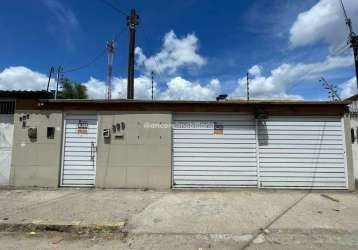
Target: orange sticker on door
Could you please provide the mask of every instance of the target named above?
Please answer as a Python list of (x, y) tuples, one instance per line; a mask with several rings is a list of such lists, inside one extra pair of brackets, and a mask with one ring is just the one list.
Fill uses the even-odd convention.
[(216, 122), (214, 122), (214, 135), (223, 135), (224, 133), (224, 125), (220, 124), (219, 124)]
[(78, 125), (78, 134), (87, 134), (88, 130), (88, 121), (84, 120), (79, 120)]

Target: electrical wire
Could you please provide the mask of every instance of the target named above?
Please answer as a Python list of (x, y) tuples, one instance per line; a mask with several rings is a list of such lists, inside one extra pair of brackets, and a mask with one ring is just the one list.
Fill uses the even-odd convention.
[(342, 48), (339, 48), (332, 52), (332, 56), (337, 56), (343, 53), (346, 49), (350, 48), (350, 44), (349, 43), (347, 44), (346, 45), (341, 47)]
[(68, 70), (61, 72), (64, 73), (68, 73), (81, 70), (82, 69), (86, 68), (90, 66), (96, 62), (102, 57), (106, 54), (106, 49), (103, 49), (99, 54), (95, 56), (92, 60), (85, 64)]
[(124, 11), (120, 9), (110, 2), (106, 0), (98, 0), (101, 2), (114, 10), (121, 14), (125, 16), (128, 16), (128, 14)]
[[(294, 88), (303, 83), (301, 82), (303, 81), (299, 81), (294, 83), (287, 89), (286, 88), (286, 92), (288, 92), (292, 90)], [(323, 73), (321, 72), (316, 72), (316, 68), (314, 68), (312, 69), (308, 71), (307, 71), (305, 75), (308, 76), (312, 74), (313, 74), (317, 75)]]
[(285, 91), (288, 92), (290, 91), (299, 85), (300, 84), (302, 83), (299, 82), (297, 82), (293, 84)]
[[(107, 49), (105, 48), (91, 60), (87, 63), (77, 67), (61, 72), (64, 73), (68, 73), (81, 70), (90, 66), (97, 62), (100, 59), (104, 56), (106, 55)], [(122, 30), (115, 35), (113, 40), (116, 42), (117, 42), (119, 38), (123, 33), (126, 29), (126, 27), (125, 26)]]

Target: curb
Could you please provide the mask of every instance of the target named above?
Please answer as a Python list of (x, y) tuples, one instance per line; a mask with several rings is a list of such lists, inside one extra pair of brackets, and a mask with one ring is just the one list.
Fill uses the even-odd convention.
[(0, 232), (58, 232), (69, 233), (82, 234), (105, 233), (125, 233), (125, 231), (123, 230), (126, 223), (124, 222), (113, 224), (82, 224), (84, 225), (78, 224), (52, 224), (30, 223), (0, 223)]

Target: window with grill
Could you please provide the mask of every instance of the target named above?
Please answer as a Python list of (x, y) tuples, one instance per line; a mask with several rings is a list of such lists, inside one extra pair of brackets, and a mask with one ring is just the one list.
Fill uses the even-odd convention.
[(0, 101), (0, 114), (14, 114), (15, 110), (15, 101)]

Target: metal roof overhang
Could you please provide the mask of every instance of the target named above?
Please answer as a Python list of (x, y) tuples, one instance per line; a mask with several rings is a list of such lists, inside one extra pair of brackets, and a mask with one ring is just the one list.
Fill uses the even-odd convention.
[(140, 100), (70, 100), (62, 99), (58, 100), (50, 99), (31, 100), (25, 99), (19, 99), (16, 106), (18, 110), (56, 110), (101, 111), (156, 111), (179, 112), (261, 112), (269, 114), (340, 114), (347, 113), (349, 101), (334, 102), (316, 101), (283, 101), (261, 100), (243, 101), (245, 100), (209, 101), (190, 101)]

